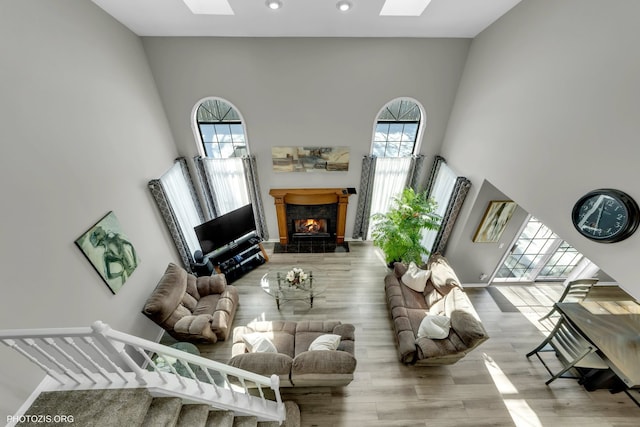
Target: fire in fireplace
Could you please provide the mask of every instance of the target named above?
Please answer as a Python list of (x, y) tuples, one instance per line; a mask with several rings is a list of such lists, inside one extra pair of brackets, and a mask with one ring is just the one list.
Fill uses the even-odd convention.
[(303, 219), (293, 219), (294, 230), (293, 237), (329, 237), (330, 235), (328, 232), (328, 219), (322, 218), (307, 218)]

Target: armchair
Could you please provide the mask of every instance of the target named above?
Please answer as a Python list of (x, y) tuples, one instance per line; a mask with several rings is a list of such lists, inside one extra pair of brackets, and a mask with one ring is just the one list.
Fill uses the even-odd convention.
[(196, 277), (177, 265), (170, 263), (156, 287), (147, 300), (142, 310), (145, 315), (164, 329), (173, 337), (181, 341), (201, 341), (214, 343), (228, 338), (239, 301), (237, 289), (233, 286), (227, 284), (224, 274)]

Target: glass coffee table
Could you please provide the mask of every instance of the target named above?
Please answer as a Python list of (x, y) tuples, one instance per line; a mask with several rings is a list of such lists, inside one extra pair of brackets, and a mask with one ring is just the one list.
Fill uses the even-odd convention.
[(260, 283), (261, 287), (264, 291), (275, 299), (279, 311), (280, 304), (289, 301), (301, 300), (306, 301), (313, 307), (313, 303), (314, 297), (326, 291), (326, 286), (320, 282), (314, 277), (312, 272), (305, 270), (308, 276), (306, 280), (301, 283), (295, 285), (291, 284), (285, 279), (287, 272), (270, 272), (265, 274), (262, 278)]

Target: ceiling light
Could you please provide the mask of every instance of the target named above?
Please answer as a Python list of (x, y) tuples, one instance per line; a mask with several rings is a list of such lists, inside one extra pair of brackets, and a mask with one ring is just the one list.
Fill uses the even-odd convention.
[(351, 9), (352, 5), (349, 1), (343, 0), (336, 2), (336, 6), (340, 11), (345, 12)]
[(266, 3), (267, 7), (268, 7), (273, 10), (276, 10), (282, 7), (282, 1), (278, 0), (267, 0)]
[(420, 16), (424, 11), (431, 1), (432, 0), (386, 0), (380, 12), (380, 16)]
[(234, 13), (230, 5), (227, 0), (183, 0), (183, 1), (191, 11), (193, 14), (214, 15), (233, 15)]

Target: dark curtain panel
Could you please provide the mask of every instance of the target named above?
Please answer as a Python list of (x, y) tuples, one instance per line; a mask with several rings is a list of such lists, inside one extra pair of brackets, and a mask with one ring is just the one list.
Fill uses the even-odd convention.
[(455, 224), (465, 199), (471, 186), (471, 181), (464, 177), (458, 177), (455, 184), (452, 192), (452, 196), (448, 204), (442, 223), (435, 240), (433, 247), (432, 253), (439, 253), (444, 255), (447, 243), (452, 230)]
[(427, 191), (427, 195), (431, 197), (432, 195), (432, 190), (441, 165), (442, 163), (446, 163), (446, 160), (440, 156), (435, 156), (430, 173), (426, 181), (425, 190)]
[(365, 239), (369, 224), (369, 220), (373, 187), (373, 182), (375, 171), (375, 156), (368, 155), (363, 157), (362, 168), (355, 222), (353, 236), (354, 239)]
[(257, 172), (256, 157), (252, 155), (243, 157), (243, 163), (247, 185), (251, 202), (254, 210), (257, 232), (263, 239), (268, 240), (269, 236), (266, 224), (265, 214), (261, 194)]

